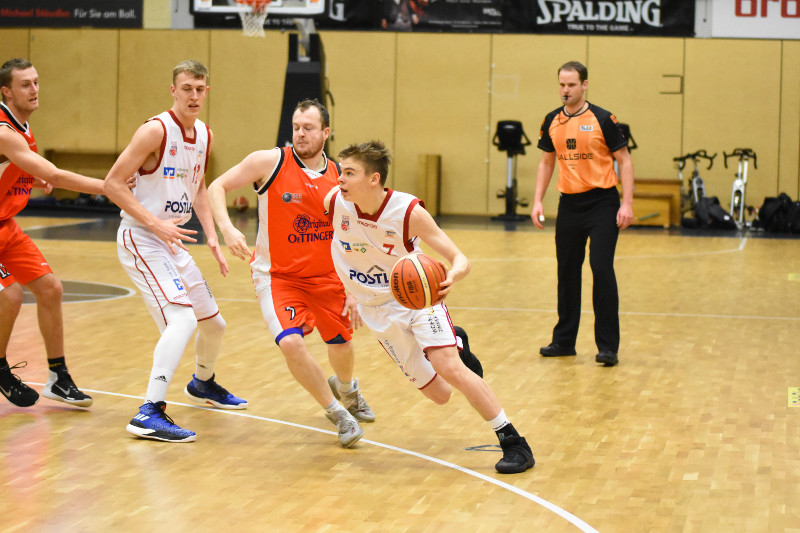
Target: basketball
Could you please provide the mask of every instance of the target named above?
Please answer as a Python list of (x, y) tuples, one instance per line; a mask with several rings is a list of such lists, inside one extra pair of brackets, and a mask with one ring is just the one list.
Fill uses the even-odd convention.
[(438, 294), (440, 284), (446, 277), (446, 270), (440, 262), (429, 256), (421, 253), (413, 253), (399, 259), (392, 269), (390, 277), (390, 290), (396, 301), (407, 308), (417, 310), (432, 306), (441, 301)]
[(244, 196), (240, 196), (235, 198), (233, 202), (233, 206), (237, 211), (241, 212), (246, 211), (249, 207), (249, 203), (248, 199)]

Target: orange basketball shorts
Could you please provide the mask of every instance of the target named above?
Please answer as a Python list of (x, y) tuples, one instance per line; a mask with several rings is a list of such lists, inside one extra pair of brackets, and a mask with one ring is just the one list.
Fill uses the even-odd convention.
[(352, 339), (352, 330), (349, 315), (342, 316), (346, 296), (344, 287), (334, 271), (330, 275), (311, 278), (294, 278), (253, 271), (252, 278), (264, 319), (277, 344), (284, 336), (294, 333), (307, 335), (316, 327), (324, 341), (329, 342), (340, 336), (345, 341)]
[(0, 286), (7, 287), (16, 282), (26, 285), (32, 281), (44, 275), (52, 272), (45, 258), (29, 236), (24, 233), (14, 219), (12, 218), (0, 222)]

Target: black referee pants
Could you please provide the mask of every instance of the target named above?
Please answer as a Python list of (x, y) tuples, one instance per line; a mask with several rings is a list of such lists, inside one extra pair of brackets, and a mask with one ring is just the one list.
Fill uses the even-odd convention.
[(593, 303), (595, 318), (595, 341), (598, 349), (618, 352), (620, 335), (619, 326), (619, 306), (618, 289), (614, 269), (614, 258), (619, 229), (616, 224), (616, 216), (620, 206), (619, 194), (616, 188), (606, 189), (593, 189), (584, 193), (570, 194), (561, 194), (559, 203), (555, 234), (558, 278), (558, 322), (553, 331), (553, 342), (563, 346), (575, 346), (581, 315), (582, 266), (585, 258), (587, 238), (589, 242), (590, 264), (593, 275)]

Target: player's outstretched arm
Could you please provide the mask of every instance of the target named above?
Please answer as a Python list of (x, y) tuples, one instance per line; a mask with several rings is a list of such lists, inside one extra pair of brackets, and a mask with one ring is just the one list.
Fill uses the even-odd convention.
[(24, 137), (7, 127), (0, 127), (0, 152), (9, 160), (25, 172), (46, 182), (51, 186), (91, 194), (103, 194), (103, 181), (60, 169), (43, 157), (30, 150)]
[(258, 187), (262, 186), (277, 164), (280, 157), (280, 149), (276, 148), (268, 150), (262, 150), (251, 153), (240, 162), (213, 181), (208, 188), (208, 197), (211, 213), (223, 236), (224, 242), (233, 256), (246, 260), (252, 256), (252, 252), (247, 245), (245, 237), (233, 224), (228, 214), (226, 199), (226, 193), (254, 184)]
[(446, 278), (440, 285), (439, 295), (444, 296), (449, 293), (454, 282), (461, 280), (469, 273), (471, 267), (468, 259), (458, 248), (450, 238), (436, 223), (428, 211), (418, 204), (411, 212), (409, 222), (409, 234), (418, 236), (437, 253), (446, 259), (451, 265)]
[(176, 253), (175, 246), (188, 250), (182, 241), (197, 242), (190, 236), (197, 232), (177, 226), (181, 219), (161, 220), (140, 204), (129, 188), (128, 181), (135, 173), (147, 163), (157, 164), (161, 143), (165, 133), (160, 122), (152, 119), (139, 127), (129, 144), (119, 157), (104, 180), (104, 192), (107, 197), (168, 245), (173, 253)]

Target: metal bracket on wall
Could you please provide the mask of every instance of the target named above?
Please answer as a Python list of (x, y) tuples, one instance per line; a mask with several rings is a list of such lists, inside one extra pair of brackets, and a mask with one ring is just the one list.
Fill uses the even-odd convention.
[(661, 94), (683, 94), (683, 90), (684, 86), (683, 81), (683, 76), (676, 74), (662, 74), (662, 78), (666, 79), (667, 78), (677, 78), (679, 83), (678, 84), (678, 90), (669, 90), (665, 91), (663, 90), (658, 93)]

